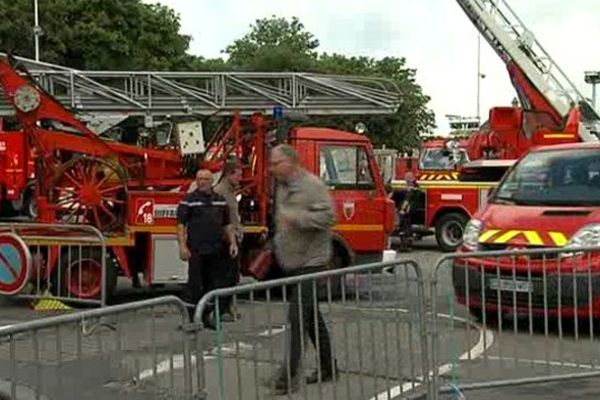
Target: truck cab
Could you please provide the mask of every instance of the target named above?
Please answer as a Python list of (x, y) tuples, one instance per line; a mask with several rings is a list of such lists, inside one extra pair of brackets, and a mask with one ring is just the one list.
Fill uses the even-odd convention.
[[(600, 285), (600, 266), (596, 254), (581, 256), (576, 252), (544, 257), (514, 257), (502, 256), (469, 258), (469, 253), (476, 252), (568, 247), (573, 249), (600, 245), (600, 144), (596, 143), (545, 146), (530, 150), (515, 163), (493, 191), (485, 206), (467, 223), (460, 252), (465, 256), (454, 261), (453, 274), (454, 287), (459, 301), (473, 309), (496, 310), (498, 299), (495, 292), (513, 291), (518, 310), (526, 314), (531, 306), (534, 313), (542, 314), (545, 310), (551, 315), (556, 314), (560, 308), (563, 316), (574, 315), (577, 307), (573, 305), (573, 279), (584, 279), (587, 288), (587, 277), (591, 279), (592, 288)], [(472, 284), (468, 291), (465, 287), (464, 275), (472, 282), (483, 282), (487, 285), (484, 289)], [(545, 295), (561, 294), (561, 288), (564, 295), (557, 305), (556, 299), (543, 299)], [(600, 296), (595, 296), (592, 300), (597, 315), (600, 305)], [(588, 310), (589, 304), (580, 298), (580, 306)], [(489, 280), (497, 280), (499, 275), (501, 283), (490, 286)], [(511, 298), (510, 307), (513, 307), (513, 292), (506, 294)], [(543, 309), (543, 304), (550, 304), (548, 311)], [(541, 289), (542, 285), (551, 285), (545, 290)], [(570, 278), (561, 280), (560, 275)], [(508, 283), (513, 280), (520, 284)]]
[(374, 155), (370, 140), (362, 135), (326, 128), (304, 127), (292, 129), (289, 136), (289, 143), (298, 151), (302, 163), (308, 170), (321, 178), (326, 185), (330, 188), (336, 211), (336, 221), (335, 230), (337, 243), (355, 256), (354, 263), (382, 260), (382, 250), (387, 249), (389, 236), (395, 228), (395, 209), (393, 201), (387, 195), (382, 177)]

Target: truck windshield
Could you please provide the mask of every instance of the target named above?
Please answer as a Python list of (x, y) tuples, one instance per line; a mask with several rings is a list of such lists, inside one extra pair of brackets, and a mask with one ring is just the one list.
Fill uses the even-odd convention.
[(543, 205), (548, 206), (600, 206), (600, 149), (576, 149), (568, 150), (555, 150), (529, 153), (511, 171), (498, 188), (490, 202), (500, 204)]
[(423, 151), (420, 158), (419, 163), (420, 170), (451, 170), (457, 165), (461, 165), (468, 161), (468, 156), (465, 149), (455, 149), (449, 150), (442, 148), (428, 148)]

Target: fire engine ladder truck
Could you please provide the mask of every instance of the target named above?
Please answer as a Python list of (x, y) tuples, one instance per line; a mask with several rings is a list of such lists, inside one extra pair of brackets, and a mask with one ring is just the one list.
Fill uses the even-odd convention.
[[(400, 104), (401, 92), (397, 86), (388, 80), (366, 77), (324, 75), (308, 73), (218, 72), (159, 72), (137, 71), (83, 71), (18, 57), (14, 57), (46, 91), (88, 124), (93, 131), (100, 133), (128, 117), (137, 116), (145, 118), (148, 125), (155, 118), (165, 117), (208, 116), (249, 115), (258, 111), (268, 116), (272, 113), (299, 113), (305, 115), (345, 115), (386, 114), (395, 112)], [(0, 95), (0, 117), (14, 114), (12, 108)]]
[[(523, 23), (505, 0), (456, 0), (463, 10), (478, 30), (507, 65), (514, 63), (537, 90), (563, 119), (567, 116), (572, 104), (579, 104), (581, 112), (581, 123), (579, 129), (579, 135), (582, 141), (597, 141), (600, 133), (600, 118), (571, 81), (535, 38), (533, 34)], [(524, 108), (531, 109), (529, 100), (520, 88), (516, 86), (519, 97)]]

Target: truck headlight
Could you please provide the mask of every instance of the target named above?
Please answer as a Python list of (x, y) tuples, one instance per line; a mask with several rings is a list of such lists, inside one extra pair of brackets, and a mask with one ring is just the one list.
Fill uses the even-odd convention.
[(600, 224), (591, 224), (585, 226), (575, 233), (569, 241), (566, 246), (568, 248), (572, 248), (591, 247), (600, 246)]
[(479, 237), (481, 233), (483, 228), (483, 222), (477, 219), (471, 219), (467, 224), (464, 231), (463, 238), (463, 246), (472, 251), (477, 251), (479, 244)]

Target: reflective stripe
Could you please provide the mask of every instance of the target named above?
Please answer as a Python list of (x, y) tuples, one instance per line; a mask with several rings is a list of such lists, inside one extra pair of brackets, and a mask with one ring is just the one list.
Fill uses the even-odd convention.
[(191, 202), (183, 201), (182, 201), (178, 204), (182, 205), (186, 205), (191, 207), (196, 206), (201, 206), (206, 205), (211, 206), (209, 205), (225, 206), (228, 204), (227, 203), (223, 201), (216, 201), (211, 203), (207, 203), (200, 201)]
[[(486, 243), (505, 244), (511, 241), (520, 235), (524, 236), (529, 245), (534, 246), (542, 246), (545, 244), (542, 236), (544, 234), (534, 230), (512, 230), (504, 231), (497, 229), (490, 229), (483, 232), (479, 237), (479, 243)], [(568, 241), (567, 237), (562, 232), (554, 231), (548, 231), (546, 238), (550, 238), (554, 245), (558, 247), (562, 247), (566, 245)]]
[(549, 234), (550, 238), (552, 239), (556, 246), (561, 247), (565, 246), (567, 244), (568, 240), (565, 235), (561, 232), (550, 231)]
[(479, 238), (479, 242), (484, 243), (488, 240), (493, 236), (499, 232), (501, 231), (496, 229), (495, 229), (491, 229), (481, 234)]

